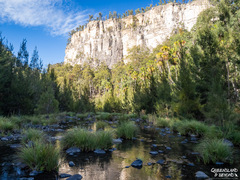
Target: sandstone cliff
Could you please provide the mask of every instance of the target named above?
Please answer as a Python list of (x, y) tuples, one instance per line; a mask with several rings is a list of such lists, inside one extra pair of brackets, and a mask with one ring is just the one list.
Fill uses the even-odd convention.
[(100, 61), (105, 61), (108, 66), (111, 67), (120, 60), (127, 62), (126, 57), (128, 53), (128, 49), (138, 45), (147, 47), (151, 50), (168, 38), (175, 28), (182, 26), (188, 30), (190, 30), (196, 22), (199, 13), (208, 8), (210, 4), (208, 0), (197, 0), (187, 4), (182, 4), (170, 3), (166, 5), (161, 5), (153, 8), (147, 12), (138, 14), (134, 16), (129, 16), (122, 19), (109, 19), (105, 21), (91, 21), (84, 30), (73, 34), (70, 44), (66, 47), (65, 56), (65, 63), (76, 64), (81, 64), (85, 62), (89, 62), (93, 65), (97, 65)]

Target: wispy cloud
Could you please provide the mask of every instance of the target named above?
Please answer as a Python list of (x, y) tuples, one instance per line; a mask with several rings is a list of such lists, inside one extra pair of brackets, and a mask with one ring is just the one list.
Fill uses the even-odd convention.
[(0, 22), (13, 22), (25, 26), (42, 26), (46, 28), (53, 35), (66, 35), (70, 31), (86, 21), (88, 14), (87, 10), (83, 11), (77, 10), (77, 7), (74, 7), (70, 4), (63, 0), (0, 0)]

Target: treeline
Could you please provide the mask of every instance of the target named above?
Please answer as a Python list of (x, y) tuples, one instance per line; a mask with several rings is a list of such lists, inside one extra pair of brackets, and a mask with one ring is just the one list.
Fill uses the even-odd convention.
[(32, 54), (31, 58), (29, 58), (29, 54), (27, 50), (27, 41), (24, 39), (20, 46), (20, 50), (18, 51), (17, 56), (14, 55), (13, 50), (13, 46), (6, 44), (4, 38), (0, 36), (0, 115), (18, 115), (38, 113), (52, 113), (58, 111), (58, 101), (54, 98), (57, 97), (59, 93), (57, 84), (54, 80), (54, 76), (52, 71), (43, 69), (42, 61), (39, 57), (37, 48), (35, 48)]

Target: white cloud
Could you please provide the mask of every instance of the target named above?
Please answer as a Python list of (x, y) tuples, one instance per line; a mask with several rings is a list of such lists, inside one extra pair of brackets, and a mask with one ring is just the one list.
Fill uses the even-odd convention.
[(49, 30), (52, 35), (65, 35), (73, 29), (86, 21), (88, 15), (87, 11), (76, 11), (76, 7), (72, 8), (69, 7), (71, 6), (62, 0), (0, 0), (0, 22), (13, 22), (25, 26), (41, 26), (45, 27)]

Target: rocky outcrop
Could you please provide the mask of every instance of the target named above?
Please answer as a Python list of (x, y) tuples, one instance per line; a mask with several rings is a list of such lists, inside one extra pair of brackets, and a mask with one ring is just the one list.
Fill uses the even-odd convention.
[(71, 42), (67, 46), (65, 53), (65, 63), (69, 63), (73, 65), (78, 64), (82, 64), (86, 62), (90, 63), (94, 66), (103, 61), (110, 67), (120, 60), (124, 60), (125, 64), (127, 61), (128, 49), (138, 45), (147, 47), (151, 50), (164, 41), (173, 33), (176, 28), (183, 27), (188, 30), (190, 30), (196, 22), (199, 13), (208, 8), (210, 4), (208, 0), (196, 0), (190, 3), (184, 4), (170, 3), (166, 5), (159, 5), (144, 13), (141, 13), (134, 16), (129, 16), (122, 19), (110, 19), (103, 21), (92, 21), (88, 23), (86, 28), (83, 31), (75, 32), (71, 38)]

